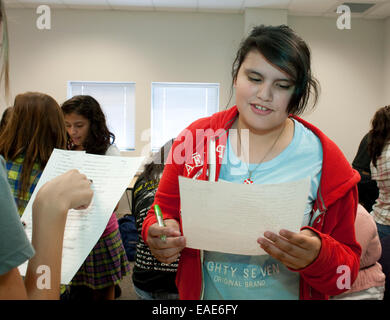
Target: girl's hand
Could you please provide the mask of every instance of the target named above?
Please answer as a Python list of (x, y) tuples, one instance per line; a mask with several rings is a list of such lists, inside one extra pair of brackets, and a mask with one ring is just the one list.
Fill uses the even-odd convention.
[(297, 233), (286, 230), (280, 230), (279, 235), (268, 231), (264, 233), (265, 238), (260, 237), (257, 241), (262, 249), (263, 249), (270, 255), (281, 262), (288, 267), (296, 270), (304, 268), (313, 262), (317, 257), (321, 248), (321, 240), (316, 233), (309, 229), (305, 229)]
[[(161, 227), (156, 223), (150, 226), (148, 232), (147, 243), (152, 253), (156, 259), (163, 263), (169, 264), (175, 262), (179, 256), (181, 252), (185, 246), (185, 240), (184, 236), (181, 236), (179, 224), (176, 220), (172, 219), (168, 219), (164, 220), (166, 227)], [(161, 240), (160, 236), (164, 235), (166, 236), (166, 240)]]
[(74, 169), (67, 172), (45, 183), (38, 192), (35, 200), (33, 204), (33, 217), (35, 212), (39, 212), (39, 216), (44, 215), (46, 219), (55, 218), (55, 214), (67, 216), (66, 215), (69, 209), (84, 209), (88, 207), (92, 199), (93, 193), (91, 186), (91, 182), (84, 174), (80, 174), (79, 171)]

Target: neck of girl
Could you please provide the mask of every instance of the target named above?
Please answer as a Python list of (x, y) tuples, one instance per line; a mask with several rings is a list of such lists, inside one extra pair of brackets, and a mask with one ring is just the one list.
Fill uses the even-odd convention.
[(269, 130), (259, 131), (255, 131), (245, 127), (240, 122), (238, 117), (231, 129), (236, 129), (236, 135), (239, 139), (232, 139), (231, 144), (237, 156), (243, 161), (247, 163), (256, 163), (269, 161), (277, 156), (289, 145), (293, 138), (294, 134), (294, 121), (288, 118), (278, 126)]

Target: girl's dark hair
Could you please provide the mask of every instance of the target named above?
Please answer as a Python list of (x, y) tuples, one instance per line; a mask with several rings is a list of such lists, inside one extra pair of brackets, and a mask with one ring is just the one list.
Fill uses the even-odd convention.
[[(106, 122), (105, 116), (98, 102), (92, 97), (88, 95), (79, 95), (73, 97), (62, 104), (61, 108), (64, 114), (65, 115), (75, 113), (84, 117), (90, 121), (90, 126), (88, 135), (84, 143), (83, 148), (88, 153), (104, 155), (111, 144), (113, 144), (115, 140), (115, 135), (109, 131)], [(68, 142), (70, 138), (68, 134)], [(111, 138), (113, 142), (109, 142)]]
[(390, 104), (377, 110), (371, 122), (372, 127), (369, 133), (370, 137), (368, 144), (368, 148), (371, 159), (375, 167), (376, 167), (377, 160), (381, 154), (385, 145), (389, 141), (390, 135)]
[(168, 155), (173, 143), (174, 139), (171, 139), (162, 146), (158, 152), (152, 156), (152, 161), (144, 166), (144, 170), (143, 171), (139, 177), (139, 181), (143, 180), (144, 181), (159, 180), (160, 178), (161, 173), (163, 172)]
[(232, 89), (236, 80), (240, 68), (248, 53), (252, 51), (257, 51), (261, 54), (271, 63), (290, 76), (295, 85), (295, 89), (291, 98), (287, 111), (289, 114), (300, 115), (305, 111), (311, 91), (314, 95), (314, 102), (313, 107), (317, 103), (319, 94), (319, 82), (312, 76), (311, 67), (311, 57), (309, 48), (306, 44), (292, 29), (285, 25), (275, 26), (266, 26), (262, 25), (254, 28), (247, 38), (242, 41), (232, 67)]

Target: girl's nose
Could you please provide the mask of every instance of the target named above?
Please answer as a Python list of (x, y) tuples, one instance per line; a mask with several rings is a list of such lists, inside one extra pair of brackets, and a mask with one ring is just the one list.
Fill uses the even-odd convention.
[(68, 131), (69, 134), (72, 135), (76, 133), (76, 128), (72, 126), (72, 127), (69, 128)]
[(258, 88), (257, 97), (258, 98), (263, 101), (272, 101), (273, 94), (272, 93), (272, 85), (265, 82), (264, 82), (260, 84), (259, 84)]

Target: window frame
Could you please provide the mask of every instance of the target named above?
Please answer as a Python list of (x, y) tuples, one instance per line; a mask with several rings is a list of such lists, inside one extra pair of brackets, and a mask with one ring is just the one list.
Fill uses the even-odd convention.
[[(150, 118), (151, 116), (150, 123), (151, 123), (150, 130), (150, 146), (151, 152), (157, 152), (161, 147), (162, 146), (155, 148), (153, 146), (153, 134), (154, 120), (153, 111), (154, 99), (153, 86), (156, 85), (166, 85), (166, 87), (173, 86), (171, 87), (178, 86), (184, 86), (189, 85), (194, 86), (198, 85), (200, 87), (214, 87), (217, 91), (216, 97), (217, 105), (217, 109), (215, 112), (219, 111), (220, 89), (220, 83), (200, 82), (151, 82), (151, 105)], [(204, 116), (209, 116), (213, 114), (214, 113), (210, 113), (210, 114)], [(206, 115), (208, 110), (206, 108)], [(196, 120), (195, 118), (194, 121)], [(172, 137), (175, 138), (177, 137)]]

